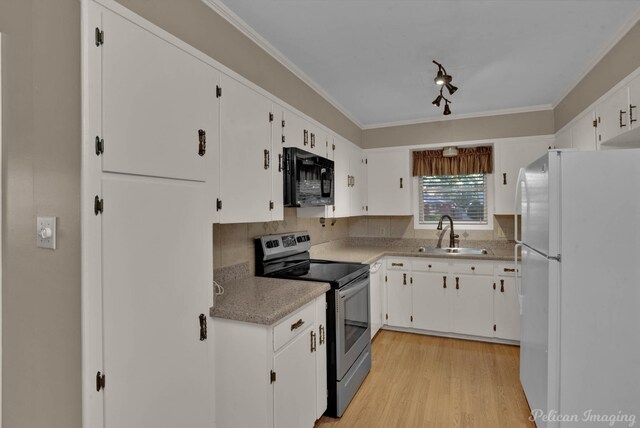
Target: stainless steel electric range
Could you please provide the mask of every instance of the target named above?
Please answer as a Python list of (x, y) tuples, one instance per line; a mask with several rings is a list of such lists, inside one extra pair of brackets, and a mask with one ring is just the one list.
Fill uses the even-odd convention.
[(371, 368), (370, 340), (371, 330), (369, 300), (369, 265), (310, 259), (309, 251), (311, 244), (308, 232), (296, 232), (266, 236), (256, 239), (255, 245), (256, 257), (256, 275), (261, 276), (331, 283), (331, 289), (328, 293), (327, 322), (328, 404), (327, 415), (337, 417), (342, 415)]

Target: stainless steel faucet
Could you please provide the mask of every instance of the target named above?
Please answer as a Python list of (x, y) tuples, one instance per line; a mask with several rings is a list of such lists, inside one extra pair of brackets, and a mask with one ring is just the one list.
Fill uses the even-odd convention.
[(449, 220), (450, 224), (450, 240), (449, 245), (450, 249), (455, 247), (455, 239), (460, 237), (456, 234), (454, 232), (454, 226), (452, 218), (448, 215), (443, 215), (440, 219), (437, 228), (437, 230), (442, 230), (442, 227), (443, 219), (447, 218)]

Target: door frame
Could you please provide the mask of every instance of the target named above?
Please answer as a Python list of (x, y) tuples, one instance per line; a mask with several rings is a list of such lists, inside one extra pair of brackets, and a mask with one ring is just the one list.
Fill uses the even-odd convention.
[(2, 165), (3, 156), (2, 155), (3, 150), (2, 137), (2, 60), (2, 35), (0, 32), (0, 428), (2, 425), (2, 392), (3, 388), (2, 377), (3, 352), (2, 343), (3, 334), (2, 311), (2, 291), (3, 293), (2, 280), (3, 275), (2, 264), (3, 259), (2, 254), (2, 244), (3, 240), (2, 227), (2, 211), (3, 207), (2, 200), (2, 188), (3, 184), (2, 175), (3, 170)]

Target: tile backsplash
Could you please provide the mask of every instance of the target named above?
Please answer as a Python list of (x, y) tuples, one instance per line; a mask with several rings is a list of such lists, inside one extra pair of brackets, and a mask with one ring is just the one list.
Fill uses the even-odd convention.
[[(285, 208), (283, 221), (257, 223), (213, 224), (213, 240), (214, 248), (213, 261), (215, 269), (244, 263), (248, 263), (250, 274), (254, 274), (255, 270), (254, 239), (259, 236), (305, 230), (309, 231), (313, 245), (320, 244), (350, 237), (416, 238), (421, 239), (438, 239), (442, 232), (431, 229), (414, 229), (413, 216), (380, 216), (341, 218), (335, 220), (335, 225), (331, 225), (332, 220), (328, 218), (323, 228), (318, 218), (297, 218), (295, 208)], [(496, 240), (500, 241), (513, 240), (513, 216), (494, 216), (494, 230), (466, 230), (462, 227), (455, 230), (460, 236), (460, 241), (469, 240)], [(444, 238), (448, 240), (448, 231)]]
[[(413, 216), (371, 216), (367, 217), (353, 217), (348, 219), (349, 223), (349, 237), (378, 237), (432, 239), (438, 239), (443, 231), (438, 231), (434, 229), (414, 229)], [(460, 241), (469, 240), (496, 240), (501, 241), (514, 240), (514, 229), (513, 216), (505, 215), (494, 216), (494, 224), (493, 230), (467, 230), (462, 226), (455, 228), (455, 232), (460, 235)], [(448, 239), (448, 226), (446, 231), (444, 239)]]

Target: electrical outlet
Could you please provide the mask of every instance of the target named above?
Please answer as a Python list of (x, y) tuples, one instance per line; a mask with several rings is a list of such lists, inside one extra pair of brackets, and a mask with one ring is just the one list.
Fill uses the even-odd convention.
[(37, 247), (49, 249), (54, 250), (56, 249), (56, 237), (57, 233), (56, 226), (56, 217), (37, 217), (37, 226), (36, 230), (37, 236)]

